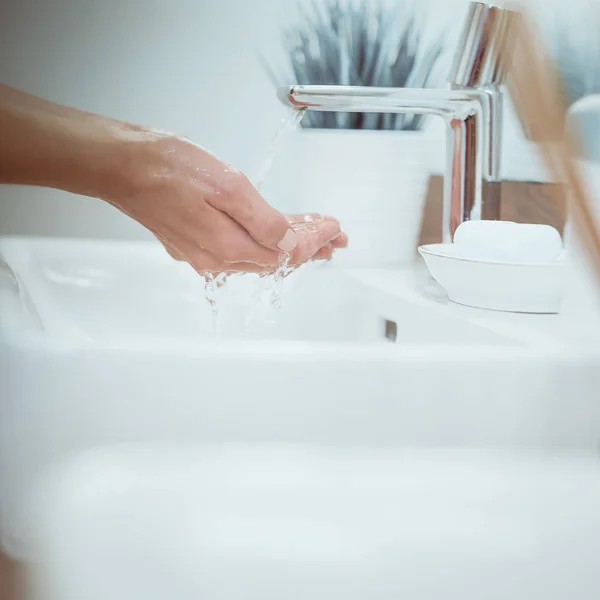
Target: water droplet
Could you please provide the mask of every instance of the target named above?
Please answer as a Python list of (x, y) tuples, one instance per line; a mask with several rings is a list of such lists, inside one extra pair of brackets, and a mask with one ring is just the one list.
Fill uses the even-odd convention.
[(285, 252), (281, 252), (279, 259), (279, 264), (273, 276), (273, 284), (272, 282), (270, 305), (276, 311), (282, 309), (282, 294), (283, 280), (294, 271), (294, 267), (290, 266), (289, 262), (291, 257), (289, 253)]
[(205, 284), (204, 288), (205, 292), (205, 298), (211, 307), (213, 323), (213, 331), (216, 336), (218, 332), (218, 308), (216, 298), (216, 288), (214, 275), (211, 273), (206, 273), (205, 276)]

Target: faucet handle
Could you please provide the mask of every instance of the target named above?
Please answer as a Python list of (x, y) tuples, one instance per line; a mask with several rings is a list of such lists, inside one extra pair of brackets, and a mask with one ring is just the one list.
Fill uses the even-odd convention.
[(455, 87), (461, 87), (476, 88), (491, 85), (501, 85), (504, 81), (507, 69), (506, 53), (500, 51), (507, 42), (507, 37), (511, 34), (516, 12), (480, 2), (471, 2), (454, 58), (448, 81)]

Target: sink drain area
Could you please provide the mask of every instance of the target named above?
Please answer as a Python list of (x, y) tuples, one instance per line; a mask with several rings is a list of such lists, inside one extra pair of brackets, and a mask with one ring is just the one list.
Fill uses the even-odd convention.
[(387, 340), (391, 342), (396, 342), (397, 338), (397, 334), (398, 330), (397, 323), (391, 320), (383, 319), (383, 329), (384, 335)]

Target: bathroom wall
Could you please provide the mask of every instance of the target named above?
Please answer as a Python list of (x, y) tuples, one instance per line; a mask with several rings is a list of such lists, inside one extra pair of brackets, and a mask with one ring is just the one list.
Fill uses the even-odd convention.
[[(250, 174), (254, 173), (284, 113), (273, 93), (273, 88), (258, 61), (259, 52), (276, 61), (278, 50), (278, 24), (289, 18), (292, 0), (102, 0), (21, 0), (3, 3), (0, 14), (0, 81), (66, 104), (128, 120), (185, 133)], [(150, 237), (145, 230), (102, 202), (47, 190), (8, 187), (0, 188), (0, 234), (14, 233), (141, 238)], [(457, 35), (468, 0), (430, 0), (428, 7), (429, 35), (439, 35), (443, 30), (451, 42)], [(269, 198), (286, 211), (286, 199)], [(559, 0), (538, 0), (553, 7)]]

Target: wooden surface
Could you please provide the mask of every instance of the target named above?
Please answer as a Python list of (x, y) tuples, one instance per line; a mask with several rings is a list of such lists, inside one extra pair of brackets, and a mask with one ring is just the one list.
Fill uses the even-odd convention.
[[(494, 185), (500, 185), (500, 219), (522, 223), (545, 224), (555, 227), (562, 235), (566, 221), (567, 207), (566, 192), (564, 186), (557, 184), (529, 182), (503, 181)], [(429, 182), (419, 244), (441, 243), (442, 205), (443, 181), (442, 176), (432, 176)], [(484, 186), (484, 199), (487, 191)]]

